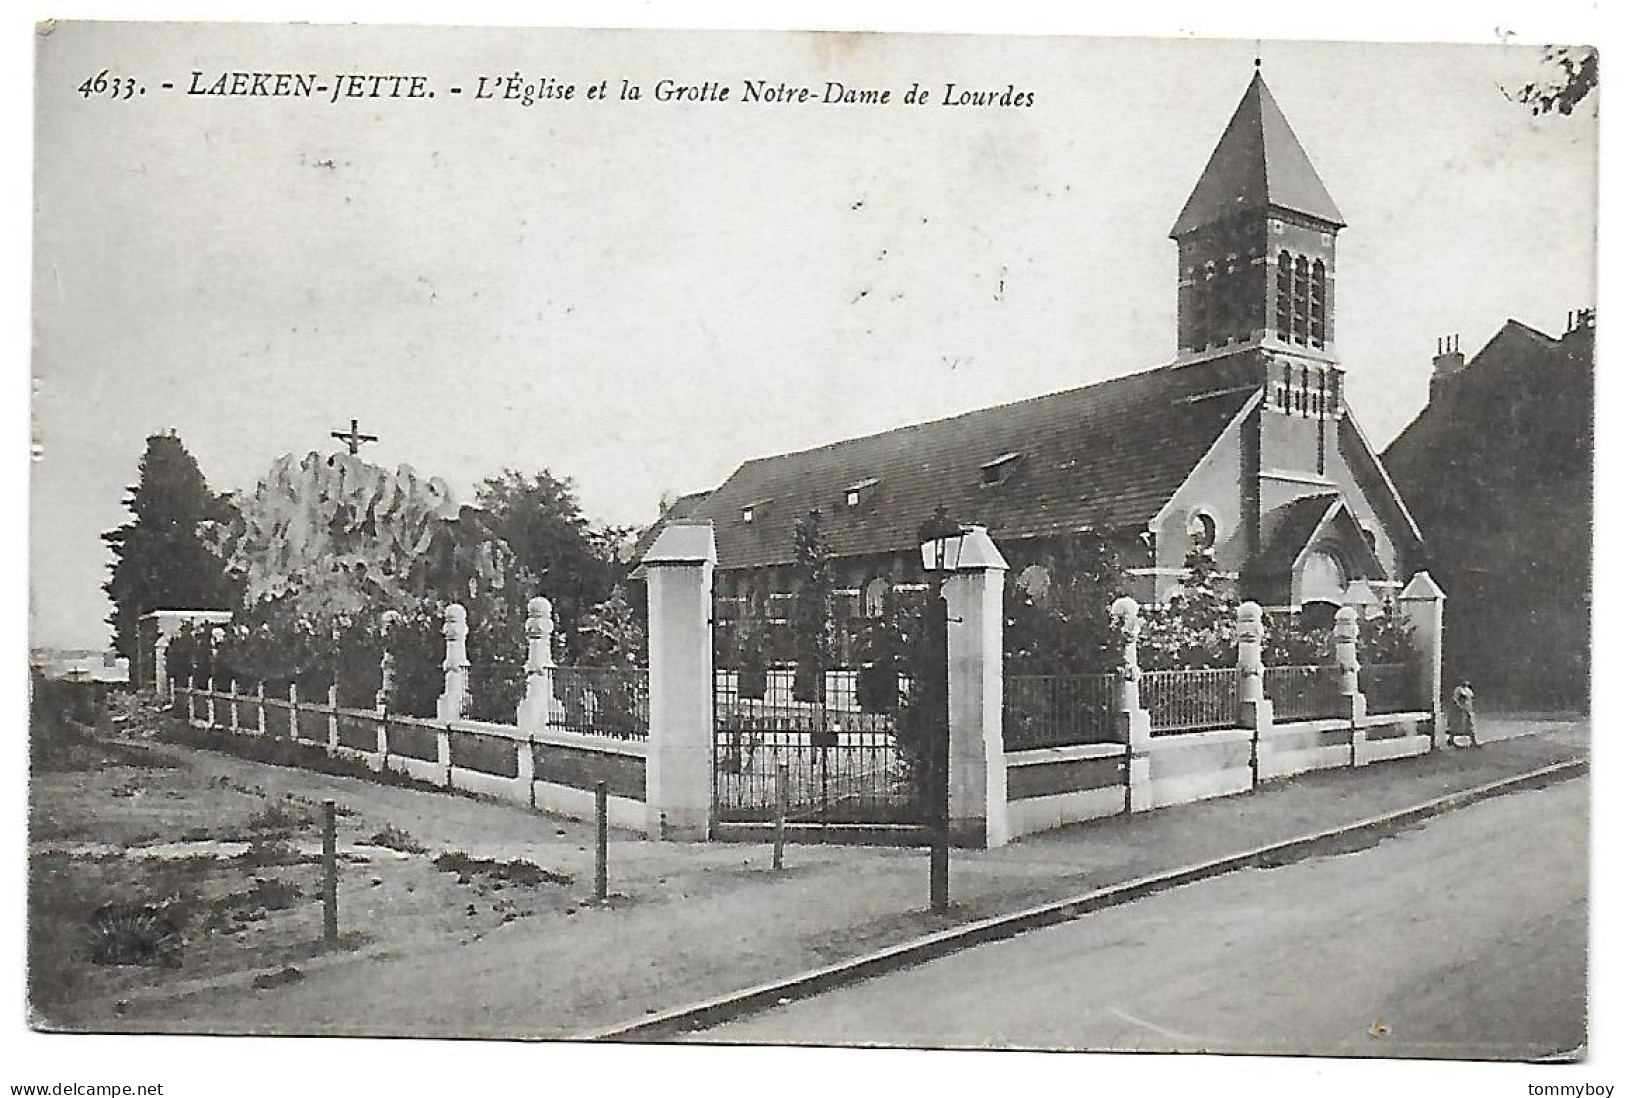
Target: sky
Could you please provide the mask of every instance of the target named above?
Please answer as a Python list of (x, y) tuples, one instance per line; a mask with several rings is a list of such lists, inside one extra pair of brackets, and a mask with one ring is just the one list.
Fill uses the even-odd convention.
[[(1535, 119), (1503, 94), (1539, 74), (1536, 47), (1023, 37), (397, 28), (61, 24), (38, 44), (30, 639), (37, 645), (99, 647), (106, 643), (102, 532), (117, 525), (148, 434), (174, 428), (217, 490), (251, 489), (279, 454), (337, 447), (328, 435), (355, 417), (380, 439), (364, 456), (446, 478), (461, 494), (504, 467), (573, 477), (589, 518), (633, 525), (653, 521), (661, 496), (717, 486), (742, 461), (1110, 378), (1173, 359), (1176, 249), (1166, 235), (1261, 57), (1265, 78), (1349, 224), (1339, 237), (1335, 325), (1353, 413), (1380, 448), (1423, 407), (1436, 337), (1456, 333), (1470, 356), (1510, 317), (1560, 335), (1568, 310), (1595, 305), (1595, 111)], [(440, 95), (419, 101), (219, 98), (152, 92), (128, 102), (86, 101), (74, 89), (101, 67), (186, 86), (193, 70), (423, 73)], [(737, 102), (748, 79), (795, 85), (941, 90), (945, 83), (1032, 92), (1032, 107), (766, 105)], [(512, 72), (579, 85), (575, 99), (523, 105), (446, 92)], [(660, 79), (733, 86), (730, 103), (657, 103), (650, 93)], [(636, 104), (615, 98), (623, 77), (645, 89)], [(581, 98), (608, 79), (611, 102)]]

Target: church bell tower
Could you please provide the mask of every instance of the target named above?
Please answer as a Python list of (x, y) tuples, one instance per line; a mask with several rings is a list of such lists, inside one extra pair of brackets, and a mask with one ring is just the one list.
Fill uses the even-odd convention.
[(1169, 235), (1179, 246), (1178, 341), (1180, 358), (1209, 357), (1245, 348), (1277, 351), (1298, 368), (1298, 381), (1309, 387), (1305, 369), (1318, 377), (1336, 361), (1334, 335), (1335, 240), (1345, 222), (1262, 77), (1257, 70)]

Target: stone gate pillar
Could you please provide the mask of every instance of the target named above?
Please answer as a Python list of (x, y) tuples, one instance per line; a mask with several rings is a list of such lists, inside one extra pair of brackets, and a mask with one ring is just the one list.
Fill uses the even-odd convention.
[(1003, 592), (1008, 565), (983, 527), (971, 527), (965, 535), (957, 570), (942, 585), (948, 612), (949, 830), (957, 841), (990, 848), (1005, 845), (1010, 839), (1002, 727), (1003, 705)]
[(1437, 748), (1444, 744), (1442, 660), (1443, 618), (1446, 596), (1426, 570), (1414, 575), (1397, 598), (1398, 607), (1412, 630), (1419, 687), (1422, 697), (1422, 707), (1433, 714), (1433, 745)]
[(714, 533), (710, 525), (668, 524), (644, 555), (641, 570), (648, 584), (649, 728), (646, 774), (647, 833), (654, 838), (702, 840), (710, 837), (714, 779), (712, 756), (714, 714), (713, 707), (712, 588), (716, 557)]

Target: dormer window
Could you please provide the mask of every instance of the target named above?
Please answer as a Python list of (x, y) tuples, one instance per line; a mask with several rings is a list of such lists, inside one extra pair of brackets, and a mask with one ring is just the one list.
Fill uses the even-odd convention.
[(844, 495), (845, 508), (852, 509), (859, 507), (870, 490), (879, 483), (878, 478), (867, 478), (846, 487)]
[(1018, 465), (1022, 456), (1021, 452), (1006, 452), (980, 466), (982, 485), (987, 486), (994, 486), (1002, 484), (1009, 479)]

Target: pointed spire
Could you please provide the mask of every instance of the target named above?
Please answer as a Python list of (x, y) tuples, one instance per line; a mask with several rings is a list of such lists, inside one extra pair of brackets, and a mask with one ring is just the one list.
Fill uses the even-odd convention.
[(1307, 215), (1338, 227), (1346, 224), (1263, 79), (1260, 61), (1255, 60), (1255, 74), (1169, 236), (1175, 238), (1244, 210), (1261, 210), (1272, 207)]

